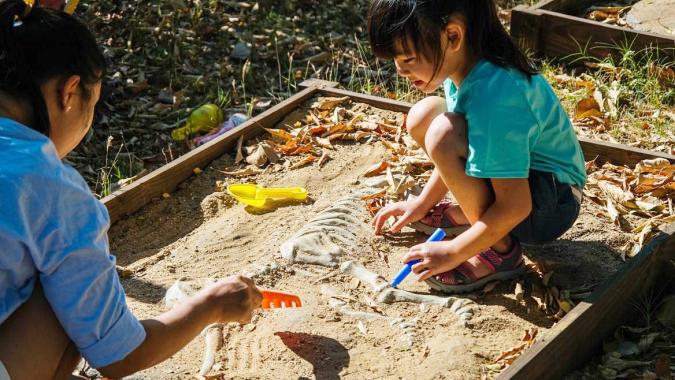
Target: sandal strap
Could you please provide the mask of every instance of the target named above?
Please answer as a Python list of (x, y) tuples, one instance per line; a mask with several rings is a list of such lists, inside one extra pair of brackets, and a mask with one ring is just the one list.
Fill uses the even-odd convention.
[(445, 272), (435, 276), (436, 279), (444, 284), (449, 285), (453, 285), (468, 284), (475, 281), (476, 279), (471, 269), (466, 263), (463, 263), (451, 271)]
[(496, 252), (491, 248), (480, 252), (477, 256), (478, 259), (491, 268), (493, 272), (497, 272), (507, 270), (511, 270), (517, 267), (522, 261), (522, 249), (519, 242), (513, 237), (513, 248), (506, 254), (500, 254)]
[(454, 205), (454, 203), (445, 199), (440, 201), (437, 205), (433, 207), (431, 211), (427, 216), (428, 225), (439, 228), (440, 227), (444, 227), (442, 221), (444, 216), (449, 221), (451, 225), (446, 227), (451, 227), (460, 225), (449, 215), (446, 215), (446, 210), (450, 207)]

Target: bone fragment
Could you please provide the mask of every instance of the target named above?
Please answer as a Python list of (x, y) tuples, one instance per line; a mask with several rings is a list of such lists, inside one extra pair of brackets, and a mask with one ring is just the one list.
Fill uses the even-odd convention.
[(202, 365), (198, 374), (201, 376), (206, 376), (215, 363), (216, 352), (223, 346), (223, 333), (221, 324), (211, 324), (204, 329), (201, 334), (204, 338), (205, 342), (205, 350)]
[(399, 289), (392, 288), (386, 280), (377, 274), (369, 271), (359, 263), (352, 261), (347, 261), (341, 265), (342, 272), (350, 275), (358, 279), (365, 284), (369, 285), (373, 290), (376, 296), (378, 302), (390, 304), (396, 302), (408, 302), (430, 304), (448, 307), (458, 298), (450, 297), (442, 297), (431, 295), (416, 294)]
[[(178, 279), (167, 291), (165, 297), (165, 303), (167, 307), (172, 308), (183, 302), (195, 294), (204, 287), (216, 283), (215, 279), (208, 278), (200, 280), (194, 280)], [(204, 338), (205, 343), (204, 356), (202, 364), (199, 371), (199, 376), (204, 376), (210, 371), (214, 364), (217, 351), (222, 346), (223, 340), (222, 324), (211, 324), (204, 329), (201, 334)]]

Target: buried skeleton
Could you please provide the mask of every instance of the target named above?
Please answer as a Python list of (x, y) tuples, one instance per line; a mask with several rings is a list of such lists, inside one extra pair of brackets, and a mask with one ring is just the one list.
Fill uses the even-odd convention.
[[(291, 265), (295, 263), (334, 267), (338, 264), (344, 252), (342, 246), (352, 249), (357, 247), (358, 238), (369, 232), (368, 227), (362, 220), (365, 210), (361, 198), (369, 189), (346, 197), (338, 201), (332, 206), (320, 212), (279, 248), (283, 256)], [(357, 261), (349, 260), (343, 262), (339, 267), (341, 272), (354, 278), (367, 285), (378, 303), (389, 304), (400, 302), (408, 302), (422, 305), (436, 305), (448, 308), (459, 317), (459, 323), (464, 327), (473, 316), (475, 303), (471, 299), (455, 297), (445, 297), (428, 294), (419, 294), (399, 289), (392, 288), (382, 276), (370, 271)], [(408, 319), (392, 316), (386, 316), (382, 313), (366, 312), (353, 309), (344, 299), (349, 298), (330, 286), (321, 286), (321, 294), (328, 298), (328, 305), (341, 315), (361, 320), (387, 320), (391, 326), (401, 330), (401, 339), (411, 348), (415, 342), (418, 318)], [(213, 324), (206, 327), (201, 334), (204, 340), (204, 357), (199, 372), (199, 376), (207, 376), (216, 361), (216, 353), (223, 345), (223, 325)], [(193, 280), (181, 279), (175, 282), (166, 293), (165, 302), (168, 307), (173, 307), (197, 292), (203, 287), (215, 282), (214, 279), (205, 278)], [(246, 274), (254, 279), (266, 276), (281, 269), (279, 265), (270, 263)]]

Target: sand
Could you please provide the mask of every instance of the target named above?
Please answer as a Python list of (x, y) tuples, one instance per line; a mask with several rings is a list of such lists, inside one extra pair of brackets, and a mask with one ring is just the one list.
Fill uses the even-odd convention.
[[(178, 279), (220, 278), (240, 273), (258, 272), (258, 286), (297, 293), (306, 305), (298, 310), (259, 311), (250, 325), (225, 325), (225, 343), (210, 374), (225, 378), (268, 379), (356, 379), (371, 378), (394, 379), (471, 379), (496, 376), (485, 368), (502, 351), (517, 345), (524, 331), (535, 326), (544, 335), (555, 322), (539, 311), (530, 312), (513, 297), (514, 282), (503, 282), (485, 296), (479, 292), (470, 296), (477, 302), (474, 318), (464, 326), (448, 308), (408, 303), (376, 306), (386, 317), (403, 319), (414, 324), (414, 344), (402, 329), (386, 320), (364, 320), (341, 314), (329, 306), (329, 297), (321, 295), (321, 286), (339, 291), (352, 309), (373, 312), (366, 297), (373, 297), (366, 285), (328, 267), (289, 263), (280, 257), (279, 246), (315, 215), (339, 199), (361, 188), (365, 169), (387, 157), (387, 151), (379, 141), (339, 144), (323, 168), (315, 164), (294, 170), (273, 165), (260, 174), (245, 180), (268, 186), (303, 186), (310, 192), (309, 202), (279, 203), (262, 211), (243, 206), (225, 193), (216, 190), (216, 180), (234, 184), (243, 180), (225, 175), (220, 171), (236, 169), (231, 154), (221, 156), (200, 174), (189, 179), (168, 199), (156, 200), (134, 215), (115, 224), (110, 231), (111, 251), (117, 256), (118, 264), (132, 270), (133, 276), (122, 280), (130, 307), (139, 318), (149, 318), (166, 310), (162, 299), (167, 289)], [(572, 228), (556, 242), (526, 249), (528, 258), (546, 262), (547, 267), (555, 269), (554, 278), (561, 289), (602, 282), (622, 265), (618, 250), (629, 237), (612, 225), (593, 202), (584, 202), (581, 216)], [(400, 235), (387, 237), (363, 236), (359, 249), (348, 249), (342, 260), (353, 259), (387, 279), (400, 268), (400, 260), (410, 247), (426, 237), (407, 228)], [(194, 378), (201, 364), (204, 341), (199, 337), (167, 361), (130, 377), (135, 379)], [(401, 288), (429, 294), (427, 285), (408, 279)], [(356, 104), (359, 109), (401, 120), (401, 115)], [(299, 110), (280, 124), (288, 123), (303, 113)], [(265, 265), (275, 265), (277, 269), (263, 273)], [(368, 214), (364, 213), (364, 222), (370, 222)]]

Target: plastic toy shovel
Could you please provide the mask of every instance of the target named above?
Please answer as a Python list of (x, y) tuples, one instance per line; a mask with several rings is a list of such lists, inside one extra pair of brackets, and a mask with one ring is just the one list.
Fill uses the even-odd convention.
[(261, 290), (263, 297), (261, 304), (262, 309), (290, 308), (302, 307), (302, 303), (300, 299), (297, 295), (282, 292), (267, 290)]
[[(412, 266), (420, 262), (422, 260), (414, 260), (405, 264), (403, 267), (395, 276), (391, 281), (390, 284), (393, 288), (397, 288), (398, 285), (410, 274), (412, 270)], [(438, 228), (427, 240), (426, 242), (434, 242), (443, 240), (446, 234), (442, 228)]]
[(239, 201), (248, 205), (256, 207), (262, 207), (269, 198), (284, 199), (303, 200), (307, 199), (308, 194), (306, 189), (300, 187), (282, 188), (266, 188), (253, 184), (232, 184), (227, 187), (227, 191)]

